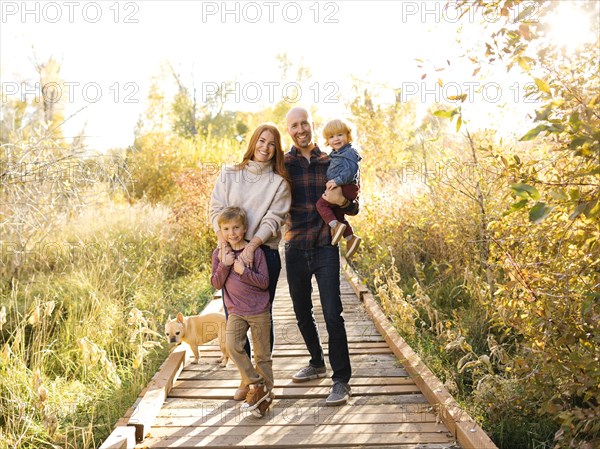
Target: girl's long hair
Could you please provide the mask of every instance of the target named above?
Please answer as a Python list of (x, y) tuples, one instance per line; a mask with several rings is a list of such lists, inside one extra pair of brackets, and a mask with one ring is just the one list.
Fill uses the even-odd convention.
[(268, 131), (273, 134), (275, 142), (275, 150), (273, 158), (271, 160), (273, 164), (273, 171), (284, 179), (289, 183), (290, 181), (289, 176), (284, 164), (284, 156), (281, 135), (276, 125), (272, 123), (263, 123), (256, 128), (249, 141), (247, 149), (241, 162), (236, 166), (240, 169), (245, 167), (253, 157), (256, 145), (261, 135), (264, 131)]

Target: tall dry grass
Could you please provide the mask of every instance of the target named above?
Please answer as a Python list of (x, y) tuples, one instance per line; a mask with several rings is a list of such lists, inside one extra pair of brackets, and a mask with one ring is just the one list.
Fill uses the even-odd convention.
[(176, 268), (181, 254), (179, 226), (173, 221), (171, 209), (158, 205), (118, 203), (109, 200), (85, 209), (50, 233), (23, 259), (19, 278), (13, 278), (12, 285), (3, 285), (1, 310), (0, 401), (1, 442), (8, 448), (94, 448), (109, 434), (115, 422), (133, 402), (166, 354), (161, 330), (168, 314), (180, 311), (189, 314), (200, 312), (211, 293), (207, 273), (200, 269), (182, 273)]

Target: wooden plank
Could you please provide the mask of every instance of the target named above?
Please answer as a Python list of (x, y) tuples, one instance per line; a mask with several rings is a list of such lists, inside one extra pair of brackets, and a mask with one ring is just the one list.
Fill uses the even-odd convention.
[[(282, 424), (299, 425), (340, 424), (364, 424), (376, 422), (385, 423), (418, 422), (441, 422), (430, 409), (422, 404), (408, 404), (412, 407), (406, 409), (398, 405), (364, 405), (358, 406), (351, 404), (335, 408), (324, 406), (299, 407), (294, 404), (284, 405), (285, 401), (275, 401), (266, 419), (256, 420), (250, 420), (245, 424), (250, 425)], [(157, 418), (156, 425), (161, 426), (159, 419), (164, 418), (194, 418), (197, 424), (202, 426), (211, 425), (234, 425), (239, 422), (242, 415), (241, 404), (228, 402), (216, 407), (208, 401), (203, 406), (196, 408), (179, 408), (163, 409)]]
[[(497, 447), (486, 434), (467, 413), (463, 411), (455, 400), (445, 388), (440, 380), (435, 376), (391, 325), (375, 300), (371, 293), (363, 293), (363, 301), (366, 309), (381, 334), (388, 343), (406, 370), (430, 402), (436, 406), (444, 423), (457, 439), (459, 444), (466, 449), (497, 449)], [(349, 279), (357, 275), (346, 262), (345, 267)], [(470, 428), (467, 432), (463, 431), (466, 427)]]
[[(370, 349), (380, 349), (384, 348), (389, 350), (391, 352), (388, 344), (383, 340), (379, 341), (366, 341), (348, 342), (349, 349), (367, 350)], [(289, 349), (294, 350), (306, 350), (306, 345), (303, 343), (291, 343), (276, 341), (275, 344), (275, 351), (285, 350)], [(203, 353), (219, 352), (220, 350), (218, 345), (213, 343), (207, 343), (202, 345)]]
[(336, 415), (332, 418), (324, 414), (296, 414), (296, 410), (292, 409), (286, 414), (279, 414), (275, 411), (267, 413), (264, 418), (259, 420), (252, 419), (241, 421), (248, 415), (238, 407), (233, 411), (220, 415), (188, 416), (178, 413), (172, 413), (158, 417), (153, 427), (211, 427), (217, 425), (221, 427), (234, 427), (242, 424), (246, 426), (270, 426), (274, 425), (283, 426), (310, 426), (336, 424), (350, 424), (354, 425), (377, 424), (427, 423), (436, 424), (436, 429), (448, 431), (444, 425), (436, 421), (435, 415), (431, 414), (424, 415), (420, 414), (395, 414), (391, 413), (367, 414), (357, 413)]
[[(361, 355), (351, 356), (352, 370), (363, 368), (385, 368), (389, 369), (400, 368), (398, 360), (394, 357), (389, 359), (390, 354), (379, 354), (374, 356)], [(288, 371), (294, 373), (299, 369), (304, 367), (308, 364), (309, 358), (308, 356), (305, 357), (283, 357), (273, 358), (273, 371)], [(221, 368), (209, 360), (206, 364), (191, 364), (186, 365), (186, 370), (193, 371), (218, 371), (235, 373), (236, 369), (234, 364), (230, 362), (226, 368)], [(326, 377), (331, 376), (331, 371), (328, 366)]]
[[(290, 349), (280, 346), (275, 348), (272, 354), (273, 358), (284, 357), (303, 357), (310, 356), (306, 348), (300, 349)], [(388, 347), (385, 348), (377, 347), (375, 348), (355, 348), (351, 350), (352, 355), (388, 354), (392, 354), (392, 350)], [(217, 358), (222, 356), (220, 350), (207, 350), (201, 349), (201, 358)], [(328, 349), (324, 348), (325, 357), (329, 355)]]
[(127, 426), (117, 426), (109, 436), (102, 444), (98, 449), (130, 449), (134, 447), (136, 442), (135, 433), (135, 428)]
[[(422, 423), (385, 423), (349, 424), (334, 424), (299, 426), (292, 426), (276, 424), (266, 425), (259, 427), (261, 436), (276, 435), (285, 435), (286, 439), (293, 436), (304, 436), (318, 434), (377, 434), (381, 435), (388, 434), (396, 435), (404, 433), (427, 434), (438, 434), (443, 435), (446, 441), (451, 436), (445, 426), (434, 422)], [(269, 417), (267, 413), (261, 420), (256, 418), (246, 411), (241, 418), (240, 422), (235, 425), (227, 426), (220, 425), (207, 427), (194, 425), (193, 418), (172, 418), (171, 425), (154, 427), (151, 435), (155, 437), (166, 436), (188, 436), (192, 437), (209, 436), (224, 436), (229, 437), (234, 436), (245, 437), (257, 430), (256, 421), (268, 423)], [(188, 421), (192, 425), (184, 425)]]
[[(187, 365), (178, 378), (180, 379), (199, 380), (208, 377), (215, 379), (239, 379), (239, 374), (228, 369), (215, 368), (208, 366), (200, 367)], [(398, 366), (384, 367), (373, 366), (361, 367), (353, 365), (353, 377), (363, 377), (371, 375), (379, 377), (407, 377), (408, 373), (402, 368)], [(275, 367), (274, 371), (274, 379), (286, 379), (291, 380), (292, 377), (298, 370), (290, 366), (288, 370), (282, 367)]]
[(461, 421), (456, 423), (456, 437), (458, 442), (466, 449), (497, 449), (497, 447), (489, 437), (470, 416), (463, 416), (467, 413), (463, 411), (463, 413)]
[[(180, 375), (178, 379), (173, 386), (175, 388), (194, 388), (198, 389), (215, 388), (232, 388), (237, 389), (239, 385), (239, 381), (237, 377), (232, 379), (222, 379), (204, 378), (196, 380), (182, 379)], [(351, 387), (360, 386), (393, 385), (414, 385), (414, 381), (408, 377), (359, 377), (353, 376), (349, 383)], [(326, 386), (330, 387), (332, 383), (331, 379), (327, 378), (314, 379), (301, 383), (295, 383), (291, 380), (283, 380), (275, 378), (275, 387), (293, 387)]]
[[(187, 398), (224, 399), (232, 398), (234, 389), (228, 388), (196, 389), (194, 388), (173, 388), (168, 395), (172, 397)], [(395, 395), (409, 393), (416, 393), (420, 392), (418, 385), (398, 385), (384, 386), (360, 386), (352, 389), (352, 396)], [(323, 387), (294, 387), (274, 388), (273, 392), (276, 398), (325, 398), (330, 394), (331, 386)]]
[[(385, 406), (391, 411), (404, 411), (415, 412), (424, 410), (428, 412), (435, 413), (434, 408), (421, 393), (415, 393), (411, 394), (383, 396), (367, 396), (353, 397), (349, 404), (356, 410), (366, 406)], [(163, 406), (163, 410), (175, 408), (189, 408), (208, 409), (210, 410), (220, 408), (226, 409), (241, 404), (229, 398), (221, 399), (205, 399), (183, 398), (176, 398), (168, 397)], [(300, 409), (305, 410), (326, 407), (326, 410), (335, 410), (336, 408), (325, 406), (323, 400), (312, 398), (283, 399), (279, 398), (274, 404), (278, 407)]]
[(184, 361), (187, 347), (183, 346), (177, 346), (169, 355), (157, 373), (155, 377), (148, 386), (148, 390), (144, 395), (138, 406), (129, 419), (128, 425), (135, 428), (136, 441), (143, 441), (145, 435), (150, 429), (177, 377), (183, 368)]
[[(453, 437), (446, 432), (430, 433), (402, 433), (398, 432), (388, 433), (338, 433), (338, 426), (320, 426), (315, 428), (311, 434), (291, 434), (283, 432), (266, 433), (270, 428), (260, 428), (261, 431), (239, 436), (232, 436), (213, 433), (206, 435), (197, 436), (199, 429), (181, 429), (178, 433), (169, 428), (154, 429), (152, 435), (144, 442), (144, 447), (176, 447), (180, 449), (201, 447), (217, 449), (228, 448), (232, 446), (264, 448), (268, 447), (287, 448), (329, 448), (333, 447), (346, 448), (351, 445), (358, 445), (371, 446), (395, 444), (400, 448), (402, 444), (453, 443)], [(210, 430), (219, 431), (218, 427)]]

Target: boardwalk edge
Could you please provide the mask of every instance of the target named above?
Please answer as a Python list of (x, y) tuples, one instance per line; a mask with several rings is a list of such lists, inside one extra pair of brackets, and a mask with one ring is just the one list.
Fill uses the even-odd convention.
[(456, 401), (446, 389), (443, 384), (431, 371), (420, 358), (397, 332), (380, 308), (373, 295), (363, 283), (358, 275), (348, 263), (345, 258), (341, 258), (343, 271), (352, 288), (363, 303), (368, 314), (383, 337), (408, 373), (427, 399), (437, 410), (441, 419), (459, 443), (465, 449), (499, 449), (472, 417), (462, 410)]
[[(123, 418), (119, 419), (113, 431), (98, 449), (133, 449), (137, 443), (142, 442), (156, 419), (169, 392), (178, 378), (184, 367), (189, 348), (187, 344), (175, 346), (155, 374), (146, 388), (142, 390), (138, 398)], [(211, 302), (206, 305), (201, 314), (211, 313), (220, 311), (222, 307), (220, 291), (216, 291)]]

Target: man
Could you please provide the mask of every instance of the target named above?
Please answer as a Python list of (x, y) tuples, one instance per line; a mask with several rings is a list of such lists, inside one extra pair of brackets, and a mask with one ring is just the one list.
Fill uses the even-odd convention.
[[(330, 228), (321, 218), (316, 208), (316, 203), (325, 190), (326, 173), (330, 160), (329, 156), (321, 151), (313, 141), (314, 122), (309, 112), (302, 108), (297, 107), (290, 110), (286, 116), (287, 130), (294, 144), (285, 157), (285, 165), (291, 178), (292, 196), (292, 206), (286, 222), (285, 249), (288, 284), (298, 325), (311, 357), (309, 364), (293, 376), (293, 382), (302, 382), (326, 376), (326, 370), (323, 350), (313, 312), (311, 278), (315, 276), (318, 286), (324, 317), (329, 338), (329, 359), (332, 370), (333, 387), (326, 401), (327, 405), (337, 406), (347, 403), (351, 390), (348, 384), (351, 376), (351, 367), (340, 292), (340, 254), (337, 246), (332, 246)], [(349, 203), (338, 190), (328, 192), (328, 201), (344, 207), (345, 214), (354, 215), (358, 212), (358, 202)]]

